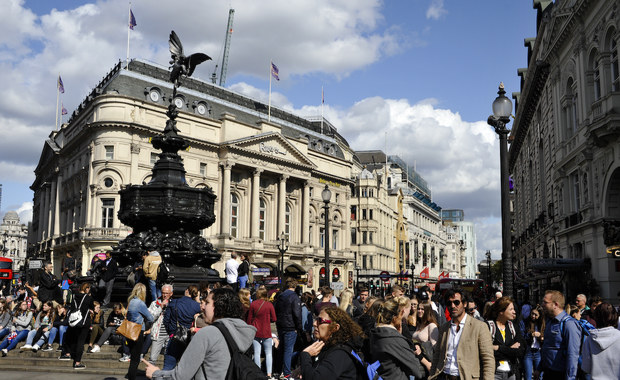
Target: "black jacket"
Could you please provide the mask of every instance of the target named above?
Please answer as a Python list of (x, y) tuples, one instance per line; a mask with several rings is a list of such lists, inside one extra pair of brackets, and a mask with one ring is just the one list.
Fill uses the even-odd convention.
[(90, 311), (94, 309), (94, 302), (92, 297), (88, 294), (83, 293), (79, 293), (75, 295), (75, 296), (72, 302), (71, 301), (70, 313), (79, 309), (83, 317), (82, 319), (82, 323), (78, 324), (77, 328), (81, 328), (85, 326), (91, 326), (92, 320)]
[(355, 362), (351, 352), (353, 348), (348, 345), (339, 345), (320, 352), (314, 365), (311, 356), (306, 352), (300, 352), (301, 375), (304, 380), (355, 380), (357, 377), (357, 371), (361, 369)]
[[(517, 366), (517, 358), (523, 358), (525, 351), (525, 341), (521, 333), (518, 323), (512, 323), (515, 331), (514, 336), (508, 324), (512, 322), (507, 322), (505, 330), (505, 341), (497, 327), (497, 322), (494, 321), (495, 327), (495, 334), (492, 336), (493, 340), (493, 345), (498, 345), (498, 350), (494, 350), (495, 361), (497, 367), (500, 361), (506, 361), (510, 362), (511, 372), (509, 373), (513, 373)], [(520, 344), (519, 348), (511, 348), (512, 345), (517, 342), (521, 343)]]
[(245, 260), (239, 265), (238, 270), (238, 277), (245, 276), (249, 274), (249, 262), (246, 260)]
[(419, 360), (403, 335), (399, 333), (396, 329), (389, 327), (376, 327), (371, 331), (370, 338), (370, 346), (372, 357), (370, 362), (379, 361), (380, 365), (377, 371), (380, 376), (384, 379), (395, 380), (408, 380), (410, 375), (419, 378), (425, 376), (425, 372)]
[(275, 308), (277, 320), (276, 325), (279, 330), (286, 331), (301, 331), (302, 329), (301, 302), (299, 297), (293, 290), (287, 289), (278, 297), (275, 304)]
[(105, 265), (105, 260), (102, 264), (102, 275), (101, 279), (106, 282), (110, 281), (110, 280), (114, 279), (115, 276), (117, 271), (117, 264), (116, 262), (112, 257), (107, 265)]
[(56, 294), (57, 289), (60, 282), (57, 277), (52, 274), (48, 273), (45, 271), (40, 275), (39, 284), (39, 288), (37, 293), (39, 300), (43, 303), (48, 301), (55, 300)]

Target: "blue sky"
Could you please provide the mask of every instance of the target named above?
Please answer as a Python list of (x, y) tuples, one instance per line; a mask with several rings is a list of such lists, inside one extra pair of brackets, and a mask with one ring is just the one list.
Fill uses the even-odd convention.
[[(523, 38), (535, 36), (536, 13), (530, 0), (407, 0), (378, 1), (254, 0), (157, 2), (134, 0), (132, 7), (138, 25), (132, 33), (130, 56), (167, 65), (167, 36), (172, 28), (179, 34), (188, 52), (203, 51), (215, 59), (201, 66), (194, 75), (207, 81), (221, 57), (229, 7), (236, 9), (226, 87), (261, 100), (267, 101), (269, 60), (279, 65), (281, 81), (273, 84), (272, 104), (302, 116), (320, 115), (321, 87), (325, 92), (325, 115), (356, 150), (385, 149), (404, 158), (432, 185), (434, 201), (445, 208), (464, 208), (467, 218), (476, 223), (479, 253), (490, 249), (497, 258), (501, 247), (499, 184), (499, 151), (497, 138), (486, 122), (500, 81), (505, 82), (508, 94), (519, 90), (518, 68), (527, 66)], [(0, 183), (4, 184), (0, 215), (9, 210), (18, 210), (24, 222), (31, 218), (32, 192), (28, 189), (45, 139), (54, 128), (57, 74), (61, 74), (67, 90), (61, 99), (70, 114), (95, 85), (126, 52), (128, 2), (124, 0), (77, 1), (5, 0), (3, 23), (0, 27), (0, 81), (9, 87), (0, 102), (0, 131), (6, 136), (0, 140)]]

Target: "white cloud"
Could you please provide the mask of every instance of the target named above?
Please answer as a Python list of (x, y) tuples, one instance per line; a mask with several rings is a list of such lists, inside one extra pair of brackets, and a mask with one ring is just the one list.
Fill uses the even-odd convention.
[(32, 221), (33, 206), (33, 202), (24, 202), (16, 211), (18, 214), (20, 218), (20, 223), (27, 224), (27, 223)]
[(444, 7), (444, 0), (431, 0), (431, 4), (430, 4), (426, 14), (427, 19), (433, 19), (437, 20), (438, 19), (445, 14), (447, 14), (447, 10)]

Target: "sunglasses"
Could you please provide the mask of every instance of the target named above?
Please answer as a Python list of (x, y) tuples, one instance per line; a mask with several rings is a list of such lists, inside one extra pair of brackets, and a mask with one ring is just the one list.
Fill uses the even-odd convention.
[(449, 300), (445, 302), (447, 303), (445, 304), (449, 305), (454, 304), (454, 306), (458, 306), (462, 303), (461, 302), (460, 300), (452, 300), (454, 301)]
[(317, 325), (327, 324), (331, 324), (332, 322), (331, 320), (320, 318), (322, 317), (317, 317), (316, 319)]

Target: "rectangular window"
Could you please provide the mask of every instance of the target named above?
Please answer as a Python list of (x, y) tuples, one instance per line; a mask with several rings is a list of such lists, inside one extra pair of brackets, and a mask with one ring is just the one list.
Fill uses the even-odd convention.
[[(362, 258), (362, 269), (367, 269), (367, 257), (365, 254)], [(620, 263), (620, 261), (617, 261), (617, 263)]]
[(105, 146), (105, 159), (108, 160), (113, 160), (114, 158), (114, 146)]
[(313, 187), (310, 187), (309, 190), (309, 197), (312, 198), (313, 196)]
[(369, 268), (372, 269), (374, 268), (373, 261), (373, 256), (371, 256), (373, 255), (369, 256)]
[(102, 228), (113, 228), (114, 209), (114, 205), (115, 201), (114, 199), (102, 199)]
[(579, 174), (576, 172), (570, 176), (571, 181), (573, 204), (573, 211), (575, 212), (579, 211), (580, 207), (580, 201), (579, 178)]
[(594, 76), (593, 80), (594, 84), (594, 101), (596, 101), (600, 99), (601, 95), (601, 91), (600, 72), (600, 61), (597, 59), (594, 64)]
[(207, 164), (205, 163), (200, 163), (199, 172), (202, 177), (206, 177), (207, 171)]
[(362, 220), (366, 220), (367, 218), (367, 211), (366, 209), (362, 209)]
[(351, 206), (351, 220), (354, 221), (357, 219), (357, 206)]
[(338, 245), (337, 246), (338, 236), (338, 230), (333, 230), (332, 233), (332, 238), (331, 236), (332, 242), (332, 249), (336, 250)]
[(368, 244), (367, 235), (367, 231), (363, 231), (362, 234), (362, 244)]
[(158, 158), (158, 154), (153, 152), (151, 152), (150, 155), (150, 164), (153, 165), (157, 162)]
[(352, 245), (357, 244), (357, 237), (356, 228), (351, 228), (351, 243)]
[(369, 209), (369, 219), (372, 220), (373, 220), (373, 210), (371, 209)]
[(324, 248), (325, 246), (325, 230), (324, 228), (320, 228), (320, 239), (319, 246), (320, 248)]
[(371, 230), (369, 233), (369, 243), (372, 244), (373, 242), (373, 233)]

